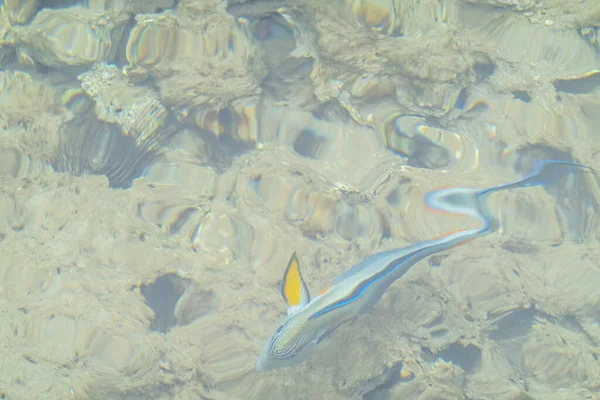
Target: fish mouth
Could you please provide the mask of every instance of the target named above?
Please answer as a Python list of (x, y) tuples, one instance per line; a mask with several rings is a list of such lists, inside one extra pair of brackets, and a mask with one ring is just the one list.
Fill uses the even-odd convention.
[(256, 363), (256, 370), (260, 372), (264, 372), (267, 371), (274, 369), (274, 367), (272, 363), (270, 363), (268, 359), (263, 355), (260, 355)]
[(269, 357), (267, 352), (263, 352), (258, 358), (255, 367), (256, 371), (263, 372), (269, 371), (285, 367), (289, 364), (284, 360)]

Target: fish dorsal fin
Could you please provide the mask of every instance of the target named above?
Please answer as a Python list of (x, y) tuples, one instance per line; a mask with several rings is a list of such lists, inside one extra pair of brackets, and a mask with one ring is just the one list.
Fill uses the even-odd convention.
[(295, 313), (310, 302), (310, 293), (301, 275), (298, 259), (296, 253), (294, 253), (291, 258), (285, 271), (281, 285), (281, 295), (288, 308), (288, 315), (291, 315)]

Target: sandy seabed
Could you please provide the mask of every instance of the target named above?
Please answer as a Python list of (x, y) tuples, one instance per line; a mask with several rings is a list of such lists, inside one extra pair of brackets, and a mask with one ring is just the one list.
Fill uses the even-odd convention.
[(0, 344), (0, 398), (5, 399), (591, 399), (600, 398), (600, 252), (599, 181), (594, 173), (569, 173), (548, 186), (501, 192), (493, 196), (491, 207), (502, 223), (501, 231), (422, 261), (389, 289), (371, 313), (338, 330), (302, 365), (265, 373), (254, 371), (257, 355), (285, 312), (278, 284), (291, 253), (297, 251), (306, 282), (316, 294), (336, 276), (370, 254), (475, 225), (468, 218), (436, 215), (424, 208), (423, 195), (439, 186), (486, 187), (511, 181), (531, 171), (534, 160), (545, 158), (575, 161), (600, 170), (600, 5), (597, 1), (401, 0), (250, 2), (198, 1), (5, 1), (0, 18)]

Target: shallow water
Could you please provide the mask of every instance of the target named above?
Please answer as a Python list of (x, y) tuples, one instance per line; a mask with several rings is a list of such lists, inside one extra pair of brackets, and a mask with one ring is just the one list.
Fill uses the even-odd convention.
[(267, 372), (254, 371), (262, 347), (286, 312), (278, 288), (289, 257), (297, 251), (306, 283), (315, 294), (346, 269), (374, 253), (477, 225), (468, 217), (438, 215), (425, 208), (424, 195), (439, 186), (483, 188), (511, 181), (529, 173), (539, 158), (575, 161), (600, 171), (600, 4), (595, 0), (334, 0), (330, 1), (118, 0), (4, 0), (0, 17), (0, 394), (1, 399), (542, 399), (593, 399), (600, 396), (600, 230), (598, 177), (592, 173), (570, 173), (545, 186), (496, 193), (490, 207), (502, 225), (496, 233), (421, 261), (389, 289), (370, 313), (341, 327), (299, 366)]

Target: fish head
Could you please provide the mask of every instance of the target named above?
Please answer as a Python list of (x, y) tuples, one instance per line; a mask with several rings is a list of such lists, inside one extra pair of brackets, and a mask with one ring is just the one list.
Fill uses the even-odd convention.
[(316, 338), (318, 333), (313, 326), (314, 322), (302, 313), (298, 313), (287, 317), (274, 333), (271, 338), (267, 340), (257, 361), (256, 368), (259, 371), (267, 371), (299, 364), (308, 358), (316, 348), (317, 344)]

